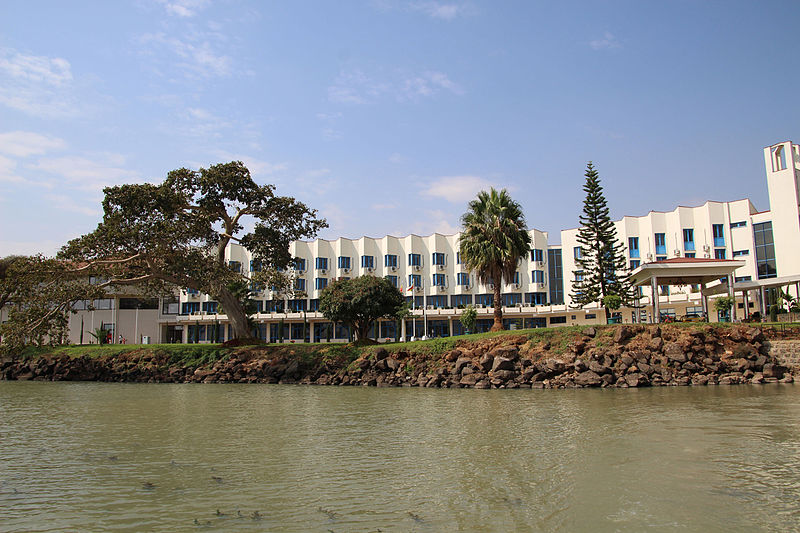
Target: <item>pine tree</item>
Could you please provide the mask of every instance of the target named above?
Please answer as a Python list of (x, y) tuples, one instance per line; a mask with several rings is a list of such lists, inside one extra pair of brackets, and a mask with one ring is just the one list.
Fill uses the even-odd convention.
[[(579, 218), (581, 226), (578, 232), (577, 240), (580, 245), (580, 257), (575, 259), (578, 268), (575, 272), (577, 281), (573, 283), (571, 298), (573, 306), (578, 307), (597, 302), (605, 306), (606, 320), (610, 318), (609, 302), (617, 299), (612, 298), (604, 303), (604, 299), (609, 296), (618, 296), (623, 304), (632, 301), (632, 290), (626, 275), (627, 266), (623, 246), (618, 240), (614, 224), (611, 220), (609, 210), (597, 172), (590, 161), (585, 174), (586, 179), (583, 189), (586, 194), (582, 214)], [(580, 279), (577, 274), (583, 274)]]

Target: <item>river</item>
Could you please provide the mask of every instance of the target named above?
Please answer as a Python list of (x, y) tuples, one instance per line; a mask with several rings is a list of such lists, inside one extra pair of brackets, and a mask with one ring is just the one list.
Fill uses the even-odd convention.
[(0, 531), (224, 531), (337, 532), (540, 531), (551, 532), (681, 531), (800, 531), (800, 385), (694, 387), (606, 390), (451, 390), (326, 387), (275, 385), (221, 385), (0, 382)]

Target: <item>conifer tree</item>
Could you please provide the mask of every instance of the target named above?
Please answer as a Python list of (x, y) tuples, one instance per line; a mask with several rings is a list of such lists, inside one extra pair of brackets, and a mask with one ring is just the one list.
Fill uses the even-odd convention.
[[(610, 317), (610, 305), (611, 299), (604, 301), (607, 297), (618, 296), (619, 300), (613, 298), (618, 307), (618, 302), (627, 303), (632, 299), (632, 291), (626, 274), (627, 266), (623, 246), (618, 240), (614, 224), (611, 220), (610, 214), (597, 171), (589, 161), (585, 175), (586, 179), (583, 189), (586, 194), (583, 206), (583, 211), (579, 218), (581, 225), (578, 232), (577, 240), (580, 245), (580, 257), (576, 259), (577, 271), (570, 296), (573, 307), (582, 307), (588, 304), (597, 302), (604, 306), (607, 321)], [(583, 274), (580, 279), (577, 274)]]

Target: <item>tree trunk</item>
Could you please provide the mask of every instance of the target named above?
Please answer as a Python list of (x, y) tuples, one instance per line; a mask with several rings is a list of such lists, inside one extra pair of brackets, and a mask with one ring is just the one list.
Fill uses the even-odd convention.
[(502, 279), (496, 279), (494, 285), (494, 299), (493, 303), (494, 321), (490, 331), (500, 331), (504, 329), (502, 319), (502, 308), (501, 287)]
[(217, 290), (215, 295), (222, 306), (230, 322), (233, 332), (233, 338), (240, 339), (252, 339), (254, 338), (250, 330), (244, 309), (241, 303), (228, 289), (223, 287)]

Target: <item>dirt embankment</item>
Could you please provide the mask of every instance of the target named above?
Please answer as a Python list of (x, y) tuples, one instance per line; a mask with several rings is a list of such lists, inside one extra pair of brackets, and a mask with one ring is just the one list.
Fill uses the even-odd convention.
[(209, 361), (182, 361), (164, 351), (141, 349), (113, 356), (95, 357), (43, 356), (30, 360), (7, 359), (0, 363), (0, 379), (16, 380), (199, 383), (293, 383), (327, 385), (405, 386), (452, 388), (532, 388), (631, 387), (670, 385), (710, 385), (721, 384), (793, 382), (792, 370), (781, 365), (770, 353), (769, 342), (761, 328), (739, 325), (726, 328), (713, 327), (637, 326), (588, 327), (561, 334), (510, 334), (478, 339), (456, 340), (453, 348), (437, 353), (414, 351), (414, 344), (357, 348), (352, 346), (320, 345), (311, 347), (267, 346), (238, 348)]

